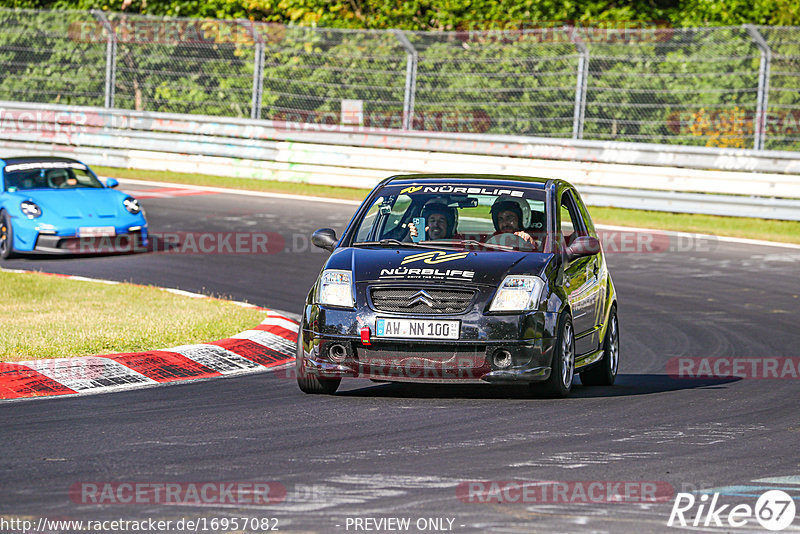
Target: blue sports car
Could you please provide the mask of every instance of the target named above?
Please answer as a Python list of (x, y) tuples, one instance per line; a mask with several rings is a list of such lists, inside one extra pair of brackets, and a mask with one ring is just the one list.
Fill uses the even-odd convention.
[(125, 193), (113, 190), (119, 183), (114, 179), (108, 179), (104, 185), (87, 165), (74, 159), (58, 157), (17, 157), (0, 159), (2, 186), (0, 193), (0, 257), (7, 258), (16, 253), (90, 253), (138, 250), (147, 246), (147, 225), (143, 210), (136, 199)]

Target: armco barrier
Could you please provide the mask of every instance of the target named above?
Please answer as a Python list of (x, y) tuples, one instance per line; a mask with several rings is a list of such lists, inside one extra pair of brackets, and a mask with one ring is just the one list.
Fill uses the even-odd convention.
[(542, 176), (567, 179), (580, 186), (589, 204), (639, 209), (800, 220), (800, 153), (561, 140), (488, 135), (423, 133), (332, 125), (314, 125), (257, 120), (122, 111), (57, 105), (0, 102), (0, 144), (5, 154), (70, 154), (92, 164), (368, 188), (390, 174), (457, 171)]

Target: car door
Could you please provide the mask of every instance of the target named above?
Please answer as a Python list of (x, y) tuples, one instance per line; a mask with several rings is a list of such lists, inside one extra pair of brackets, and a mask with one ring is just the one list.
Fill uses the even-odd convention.
[[(565, 252), (564, 288), (567, 293), (573, 317), (573, 324), (576, 335), (575, 346), (577, 356), (598, 350), (598, 316), (599, 298), (601, 290), (598, 275), (600, 268), (598, 254), (583, 257), (568, 261)], [(559, 218), (560, 242), (564, 251), (579, 236), (590, 235), (577, 201), (575, 191), (568, 187), (561, 192), (559, 203)]]

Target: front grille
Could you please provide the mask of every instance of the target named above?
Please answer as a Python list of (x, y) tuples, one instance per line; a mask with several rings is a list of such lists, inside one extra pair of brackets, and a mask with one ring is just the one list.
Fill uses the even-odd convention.
[(467, 310), (473, 299), (475, 291), (465, 289), (438, 289), (415, 287), (408, 288), (371, 288), (370, 294), (373, 307), (379, 311), (398, 313), (421, 314), (453, 314), (462, 313)]
[(382, 343), (371, 347), (356, 346), (356, 357), (359, 365), (374, 367), (387, 366), (391, 368), (407, 369), (428, 368), (432, 369), (451, 368), (479, 368), (484, 366), (486, 362), (486, 350), (484, 346), (460, 345), (452, 345), (448, 347), (441, 347), (417, 344)]

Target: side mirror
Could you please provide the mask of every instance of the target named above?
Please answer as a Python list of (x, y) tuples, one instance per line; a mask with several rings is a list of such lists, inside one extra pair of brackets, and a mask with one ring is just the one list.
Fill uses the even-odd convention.
[(569, 262), (570, 261), (583, 257), (591, 256), (600, 253), (601, 247), (599, 240), (597, 238), (590, 236), (578, 236), (575, 240), (567, 249), (566, 251)]
[(117, 179), (113, 178), (107, 178), (105, 182), (106, 187), (109, 188), (115, 188), (119, 186), (119, 183)]
[(334, 230), (329, 228), (323, 228), (314, 232), (311, 237), (312, 244), (318, 247), (332, 252), (336, 246), (337, 240), (336, 235)]

